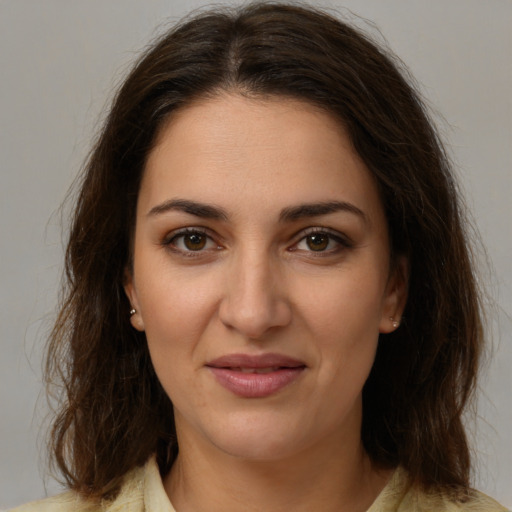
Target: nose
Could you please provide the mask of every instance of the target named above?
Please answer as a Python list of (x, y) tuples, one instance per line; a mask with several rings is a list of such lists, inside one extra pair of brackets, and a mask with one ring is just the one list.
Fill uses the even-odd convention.
[(248, 339), (260, 339), (271, 330), (284, 327), (291, 322), (292, 314), (290, 303), (287, 298), (277, 263), (273, 265), (269, 256), (264, 253), (257, 254), (253, 252), (234, 259), (226, 270), (225, 289), (219, 309), (219, 316), (222, 322), (229, 328), (235, 330)]

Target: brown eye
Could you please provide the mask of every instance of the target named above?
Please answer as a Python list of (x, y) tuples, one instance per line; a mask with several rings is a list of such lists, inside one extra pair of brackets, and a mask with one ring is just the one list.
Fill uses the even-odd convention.
[(192, 253), (197, 253), (214, 249), (219, 247), (207, 233), (197, 230), (188, 230), (172, 235), (166, 240), (164, 240), (162, 244), (178, 252), (191, 254)]
[(312, 255), (316, 253), (317, 256), (332, 256), (341, 253), (346, 249), (353, 247), (352, 242), (346, 237), (341, 234), (331, 232), (319, 227), (306, 231), (297, 244), (289, 249), (293, 251), (297, 250)]
[(330, 236), (322, 233), (312, 234), (306, 237), (306, 243), (309, 249), (316, 252), (320, 251), (324, 251), (329, 245), (330, 240)]
[(192, 233), (183, 235), (183, 243), (186, 248), (191, 251), (198, 251), (202, 249), (206, 246), (207, 239), (206, 235), (199, 233)]

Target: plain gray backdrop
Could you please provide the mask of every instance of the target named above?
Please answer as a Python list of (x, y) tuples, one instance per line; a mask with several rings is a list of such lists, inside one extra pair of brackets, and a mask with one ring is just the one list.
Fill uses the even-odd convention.
[[(44, 480), (49, 494), (60, 489), (44, 472), (42, 423), (46, 413), (41, 380), (41, 357), (45, 336), (54, 314), (62, 261), (61, 220), (56, 211), (84, 159), (112, 91), (140, 49), (164, 28), (192, 9), (205, 4), (199, 0), (0, 0), (0, 309), (1, 341), (0, 372), (0, 509), (45, 496)], [(495, 356), (486, 371), (479, 397), (481, 420), (473, 427), (477, 464), (476, 486), (512, 507), (512, 374), (512, 41), (512, 0), (329, 0), (318, 4), (334, 9), (381, 38), (372, 27), (346, 10), (375, 22), (393, 50), (402, 58), (418, 81), (422, 91), (438, 115), (438, 123), (454, 157), (465, 192), (494, 269), (482, 276), (497, 304), (491, 321)]]

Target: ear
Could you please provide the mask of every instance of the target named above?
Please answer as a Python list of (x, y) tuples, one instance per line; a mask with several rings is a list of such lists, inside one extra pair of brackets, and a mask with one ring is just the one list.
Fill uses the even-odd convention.
[(391, 333), (399, 327), (407, 299), (409, 275), (409, 268), (408, 259), (404, 256), (400, 256), (395, 261), (387, 283), (383, 304), (381, 319), (379, 329), (379, 333)]
[(137, 330), (142, 332), (145, 330), (144, 323), (140, 309), (137, 293), (133, 277), (133, 271), (127, 267), (125, 270), (123, 287), (131, 306), (131, 309), (135, 311), (132, 315), (131, 311), (126, 313), (130, 315), (130, 322), (133, 327)]

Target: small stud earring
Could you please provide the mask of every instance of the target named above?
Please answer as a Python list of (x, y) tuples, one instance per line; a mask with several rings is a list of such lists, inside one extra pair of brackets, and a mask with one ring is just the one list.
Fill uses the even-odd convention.
[(393, 317), (389, 317), (389, 318), (392, 323), (393, 328), (395, 328), (395, 329), (399, 327), (400, 323), (400, 322), (394, 319)]
[(137, 312), (136, 309), (131, 309), (129, 313), (130, 315), (131, 316), (132, 316)]

